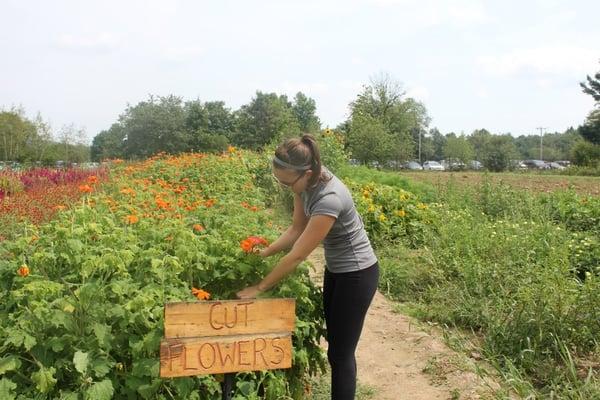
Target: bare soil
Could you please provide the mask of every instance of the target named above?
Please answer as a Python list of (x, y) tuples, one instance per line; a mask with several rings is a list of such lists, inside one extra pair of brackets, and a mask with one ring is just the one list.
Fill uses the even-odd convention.
[[(501, 387), (489, 374), (478, 374), (473, 371), (490, 369), (486, 366), (479, 366), (476, 353), (472, 354), (472, 358), (449, 349), (440, 331), (432, 327), (427, 327), (411, 318), (395, 311), (394, 303), (377, 292), (368, 312), (356, 355), (358, 367), (358, 382), (373, 389), (374, 395), (368, 399), (377, 400), (385, 400), (488, 399), (495, 398), (493, 393)], [(317, 284), (322, 285), (323, 268), (325, 264), (323, 249), (319, 246), (308, 259), (314, 267), (312, 278)], [(326, 350), (327, 344), (324, 340), (322, 344)]]
[[(577, 193), (581, 195), (600, 196), (600, 178), (596, 177), (553, 175), (530, 173), (523, 173), (489, 173), (488, 176), (495, 183), (502, 182), (516, 189), (522, 189), (537, 193), (547, 193), (562, 190), (572, 189)], [(451, 180), (459, 186), (471, 186), (479, 184), (483, 180), (485, 173), (467, 171), (463, 172), (405, 171), (401, 171), (400, 175), (404, 176), (412, 180), (430, 183), (436, 185), (444, 185)]]

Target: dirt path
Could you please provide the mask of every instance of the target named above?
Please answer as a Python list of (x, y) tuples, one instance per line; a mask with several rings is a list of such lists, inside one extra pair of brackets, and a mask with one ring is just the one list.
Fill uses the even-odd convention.
[[(491, 389), (499, 387), (490, 378), (483, 379), (474, 373), (474, 361), (463, 355), (455, 353), (446, 346), (439, 333), (431, 332), (419, 328), (414, 320), (409, 317), (393, 311), (393, 303), (386, 299), (381, 293), (377, 292), (367, 316), (357, 351), (358, 382), (375, 390), (375, 395), (369, 399), (378, 400), (392, 400), (483, 399), (492, 398)], [(323, 248), (314, 250), (308, 260), (314, 265), (313, 281), (322, 286), (324, 259)], [(322, 346), (328, 346), (325, 341)]]

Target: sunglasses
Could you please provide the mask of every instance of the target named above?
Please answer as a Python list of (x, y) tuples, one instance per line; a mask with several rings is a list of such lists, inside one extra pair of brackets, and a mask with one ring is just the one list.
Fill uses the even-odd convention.
[(272, 173), (273, 178), (274, 178), (277, 183), (284, 187), (289, 188), (293, 187), (304, 175), (306, 171), (302, 171), (302, 172), (293, 182), (289, 183), (281, 181), (280, 179), (276, 177), (274, 173)]

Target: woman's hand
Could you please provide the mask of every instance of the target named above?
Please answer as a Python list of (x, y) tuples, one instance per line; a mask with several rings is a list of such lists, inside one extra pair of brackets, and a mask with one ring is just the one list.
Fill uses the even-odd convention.
[(257, 297), (262, 292), (258, 287), (258, 285), (254, 285), (246, 288), (236, 293), (237, 297), (241, 299), (252, 299)]
[(258, 255), (263, 258), (268, 257), (269, 255), (267, 251), (268, 248), (255, 248), (253, 251), (254, 254)]

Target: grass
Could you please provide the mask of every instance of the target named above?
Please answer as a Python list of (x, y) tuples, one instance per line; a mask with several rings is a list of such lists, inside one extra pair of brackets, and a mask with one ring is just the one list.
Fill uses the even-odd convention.
[[(598, 199), (579, 196), (573, 192), (547, 193), (531, 184), (524, 191), (506, 181), (540, 179), (539, 188), (551, 182), (558, 182), (565, 177), (545, 176), (525, 177), (519, 174), (502, 174), (502, 182), (496, 180), (497, 176), (476, 175), (480, 182), (474, 181), (472, 174), (462, 183), (453, 174), (439, 175), (449, 179), (438, 182), (435, 190), (425, 189), (426, 182), (415, 182), (402, 177), (390, 178), (388, 172), (358, 171), (352, 178), (397, 185), (409, 191), (413, 188), (427, 198), (433, 198), (443, 204), (436, 224), (420, 249), (408, 249), (399, 244), (382, 246), (377, 251), (382, 269), (380, 290), (389, 297), (406, 303), (403, 308), (424, 321), (433, 321), (452, 330), (470, 333), (476, 340), (476, 351), (497, 368), (510, 390), (525, 398), (600, 399), (600, 363), (595, 361), (599, 355), (600, 319), (600, 278), (594, 268), (600, 263), (599, 233), (597, 223), (600, 209)], [(589, 178), (574, 177), (574, 181), (590, 183)], [(418, 173), (417, 177), (435, 177), (428, 173)], [(429, 369), (435, 376), (436, 367), (432, 364)]]
[[(312, 387), (311, 400), (330, 400), (331, 398), (330, 385), (331, 377), (329, 372), (326, 374), (313, 379), (311, 383)], [(377, 393), (376, 389), (370, 386), (362, 384), (358, 381), (356, 395), (356, 400), (366, 400), (373, 399)]]

